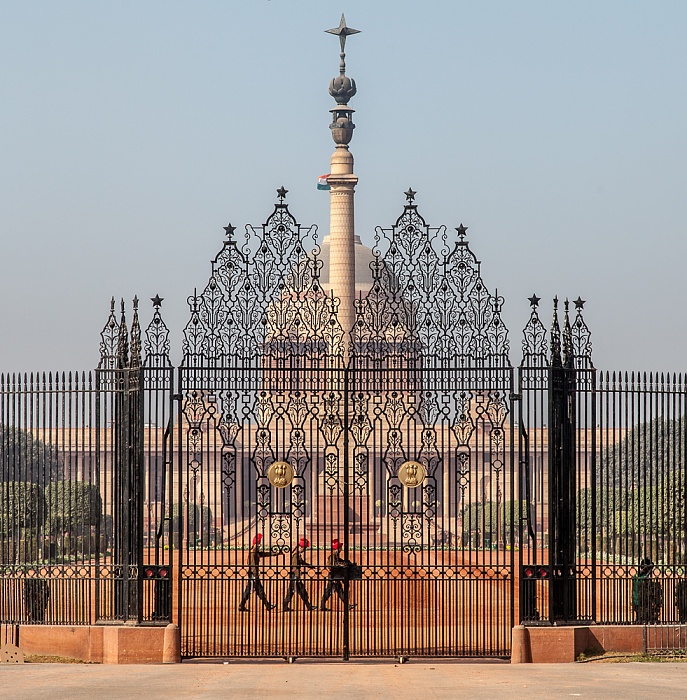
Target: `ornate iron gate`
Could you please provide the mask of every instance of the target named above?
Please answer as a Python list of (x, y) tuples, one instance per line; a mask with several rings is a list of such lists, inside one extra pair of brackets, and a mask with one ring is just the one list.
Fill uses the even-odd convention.
[(535, 625), (588, 622), (651, 626), (687, 621), (686, 414), (687, 388), (683, 375), (596, 374), (581, 298), (554, 311), (550, 335), (540, 320), (534, 295), (516, 382), (498, 296), (488, 293), (462, 227), (451, 245), (444, 229), (430, 229), (416, 211), (412, 191), (396, 225), (377, 231), (369, 289), (356, 301), (356, 323), (347, 335), (338, 322), (338, 301), (326, 292), (316, 229), (301, 229), (289, 212), (282, 191), (271, 217), (238, 245), (231, 225), (205, 290), (192, 296), (181, 367), (171, 365), (169, 334), (155, 296), (153, 317), (142, 333), (135, 299), (131, 327), (112, 308), (101, 338), (101, 362), (95, 374), (0, 375), (0, 623), (5, 624), (180, 623), (185, 656), (507, 656), (513, 622)]
[(356, 325), (349, 336), (337, 322), (337, 300), (322, 290), (316, 229), (301, 229), (281, 197), (265, 226), (247, 230), (245, 245), (235, 243), (231, 225), (205, 290), (190, 298), (191, 317), (185, 331), (184, 360), (178, 376), (177, 466), (178, 486), (179, 609), (185, 655), (214, 656), (508, 655), (513, 617), (513, 521), (503, 516), (513, 499), (513, 371), (509, 363), (507, 332), (500, 317), (501, 300), (487, 291), (461, 225), (458, 240), (450, 249), (445, 229), (430, 229), (419, 215), (410, 192), (403, 214), (390, 230), (378, 229), (371, 290), (357, 301)]

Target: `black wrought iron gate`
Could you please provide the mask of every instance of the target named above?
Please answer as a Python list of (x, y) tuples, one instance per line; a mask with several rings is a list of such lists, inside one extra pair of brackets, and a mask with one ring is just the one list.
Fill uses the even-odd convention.
[(281, 197), (265, 226), (247, 232), (246, 245), (239, 247), (231, 234), (216, 259), (206, 288), (189, 299), (192, 315), (185, 331), (184, 362), (178, 373), (176, 450), (179, 504), (172, 518), (179, 555), (179, 615), (186, 656), (339, 656), (394, 655), (503, 656), (509, 653), (514, 606), (513, 518), (505, 516), (514, 485), (513, 372), (509, 362), (507, 333), (500, 318), (500, 299), (487, 292), (461, 226), (458, 241), (449, 249), (445, 229), (429, 229), (410, 198), (394, 228), (378, 231), (370, 292), (357, 300), (356, 326), (346, 335), (337, 321), (337, 300), (320, 285), (320, 263), (315, 229), (301, 230)]
[(413, 191), (394, 227), (377, 230), (368, 288), (356, 301), (355, 326), (346, 334), (338, 322), (338, 301), (328, 288), (315, 228), (303, 230), (288, 211), (283, 188), (272, 215), (238, 245), (231, 225), (206, 287), (192, 296), (180, 367), (170, 361), (170, 336), (156, 295), (152, 319), (142, 332), (136, 299), (130, 328), (113, 303), (101, 339), (101, 361), (95, 374), (0, 375), (0, 624), (180, 623), (184, 656), (508, 656), (512, 624), (673, 624), (687, 621), (687, 427), (687, 383), (683, 375), (596, 373), (581, 298), (555, 306), (550, 333), (538, 317), (539, 298), (533, 295), (518, 368), (512, 368), (500, 297), (487, 291), (461, 225), (451, 243), (444, 228), (430, 229), (416, 210)]

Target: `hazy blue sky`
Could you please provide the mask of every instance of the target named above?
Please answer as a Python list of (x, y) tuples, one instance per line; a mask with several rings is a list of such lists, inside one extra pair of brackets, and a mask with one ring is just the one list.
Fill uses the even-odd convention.
[(421, 212), (432, 225), (465, 223), (488, 286), (504, 295), (514, 363), (519, 361), (521, 329), (528, 316), (527, 298), (536, 291), (548, 318), (552, 295), (586, 298), (597, 367), (686, 371), (687, 185), (687, 2), (683, 0), (496, 1), (312, 0), (0, 0), (0, 324), (0, 370), (87, 369), (97, 364), (99, 334), (113, 295), (144, 298), (143, 322), (149, 320), (148, 298), (159, 292), (178, 353), (188, 294), (206, 283), (211, 259), (222, 244), (225, 224), (262, 223), (272, 208), (275, 187), (287, 186), (292, 211), (303, 224), (317, 223), (323, 235), (328, 225), (328, 194), (316, 190), (316, 176), (326, 172), (331, 151), (328, 81), (338, 72), (338, 41), (322, 31), (337, 24), (343, 10), (350, 25), (364, 32), (348, 40), (348, 74), (357, 80), (356, 113), (357, 231), (370, 243), (375, 225), (390, 225), (402, 210), (404, 189), (414, 187)]

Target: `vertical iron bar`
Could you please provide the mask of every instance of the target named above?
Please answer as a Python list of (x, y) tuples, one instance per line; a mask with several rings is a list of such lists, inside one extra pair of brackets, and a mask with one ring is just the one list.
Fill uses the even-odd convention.
[[(343, 477), (344, 481), (343, 488), (343, 495), (344, 511), (343, 515), (344, 537), (344, 549), (346, 561), (349, 557), (349, 510), (354, 505), (350, 503), (349, 474), (349, 461), (348, 457), (349, 443), (349, 378), (350, 366), (347, 362), (341, 371), (343, 379), (342, 393), (344, 406), (343, 424), (343, 442), (344, 462)], [(346, 565), (344, 577), (344, 597), (345, 601), (343, 615), (343, 660), (349, 660), (350, 625), (349, 596), (350, 583), (349, 576), (349, 567)]]

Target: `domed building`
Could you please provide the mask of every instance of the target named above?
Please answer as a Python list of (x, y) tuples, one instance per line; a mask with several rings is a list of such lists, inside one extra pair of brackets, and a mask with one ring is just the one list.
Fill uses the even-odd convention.
[[(363, 245), (359, 235), (355, 234), (354, 239), (355, 271), (355, 289), (356, 297), (362, 293), (364, 295), (371, 290), (373, 281), (371, 265), (376, 258), (371, 248)], [(330, 280), (330, 267), (331, 247), (330, 236), (328, 235), (323, 239), (318, 256), (318, 260), (322, 263), (322, 267), (320, 271), (320, 283), (324, 291), (329, 294), (332, 288)]]

